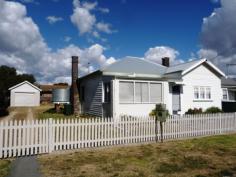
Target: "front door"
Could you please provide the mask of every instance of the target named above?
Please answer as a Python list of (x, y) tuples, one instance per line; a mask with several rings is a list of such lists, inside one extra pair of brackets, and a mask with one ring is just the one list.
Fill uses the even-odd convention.
[(180, 91), (181, 89), (180, 85), (176, 85), (172, 87), (172, 104), (173, 114), (178, 114), (178, 113), (181, 109), (180, 95)]

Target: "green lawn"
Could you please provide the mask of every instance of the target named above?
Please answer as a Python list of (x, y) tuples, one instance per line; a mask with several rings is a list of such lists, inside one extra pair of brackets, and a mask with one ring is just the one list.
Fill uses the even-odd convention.
[(8, 172), (9, 174), (10, 166), (10, 160), (1, 160), (0, 158), (0, 177), (4, 177), (7, 176)]
[(91, 176), (99, 177), (118, 176), (123, 177), (148, 176), (187, 177), (219, 176), (219, 177), (236, 175), (236, 134), (232, 135), (222, 135), (189, 140), (184, 140), (160, 143), (156, 143), (144, 145), (127, 146), (78, 151), (73, 153), (61, 154), (62, 155), (55, 154), (39, 156), (40, 168), (45, 177), (51, 176), (64, 177), (75, 177), (84, 176), (93, 177)]

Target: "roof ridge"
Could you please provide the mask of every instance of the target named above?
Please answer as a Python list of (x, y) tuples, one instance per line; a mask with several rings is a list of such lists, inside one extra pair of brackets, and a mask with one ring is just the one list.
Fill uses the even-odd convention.
[(164, 68), (168, 68), (167, 67), (162, 65), (158, 63), (156, 63), (147, 59), (146, 59), (142, 57), (128, 56), (124, 57), (123, 58), (123, 59), (127, 57), (133, 58), (141, 60), (148, 62), (152, 64), (154, 64), (158, 66), (160, 66)]
[(26, 83), (30, 85), (36, 89), (40, 91), (41, 91), (41, 89), (35, 85), (26, 80), (13, 86), (8, 89), (9, 90), (15, 89), (16, 88)]
[(181, 63), (174, 65), (173, 65), (169, 67), (173, 67), (186, 64), (193, 62), (204, 60), (205, 59), (197, 59), (189, 61), (182, 63)]

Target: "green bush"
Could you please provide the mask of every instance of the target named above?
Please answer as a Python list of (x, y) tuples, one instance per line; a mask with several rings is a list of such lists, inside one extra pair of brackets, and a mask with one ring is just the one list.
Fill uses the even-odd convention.
[[(153, 117), (156, 116), (156, 109), (153, 109), (149, 114), (149, 116)], [(167, 112), (167, 116), (169, 116), (170, 115), (168, 109)]]
[(187, 114), (202, 114), (203, 113), (202, 108), (197, 108), (191, 109), (192, 108), (188, 109), (188, 111), (184, 113)]
[(7, 108), (0, 108), (0, 117), (6, 116), (9, 115), (9, 110), (8, 112)]
[(217, 107), (216, 107), (210, 107), (206, 109), (205, 112), (206, 113), (219, 113), (223, 111), (219, 108)]

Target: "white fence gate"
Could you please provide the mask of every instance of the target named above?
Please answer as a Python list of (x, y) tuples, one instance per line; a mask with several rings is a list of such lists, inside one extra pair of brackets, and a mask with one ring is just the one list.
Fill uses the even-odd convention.
[[(119, 120), (111, 118), (70, 119), (56, 120), (49, 119), (47, 120), (19, 121), (0, 122), (0, 158), (14, 157), (19, 156), (31, 155), (47, 153), (58, 150), (85, 148), (126, 144), (144, 142), (149, 142), (157, 140), (160, 140), (160, 124), (151, 117), (126, 117)], [(164, 124), (163, 122), (163, 138), (167, 140), (172, 139), (188, 138), (192, 137), (210, 135), (222, 134), (236, 132), (236, 113), (226, 113), (224, 114), (207, 114), (197, 115), (175, 116), (170, 116)]]

